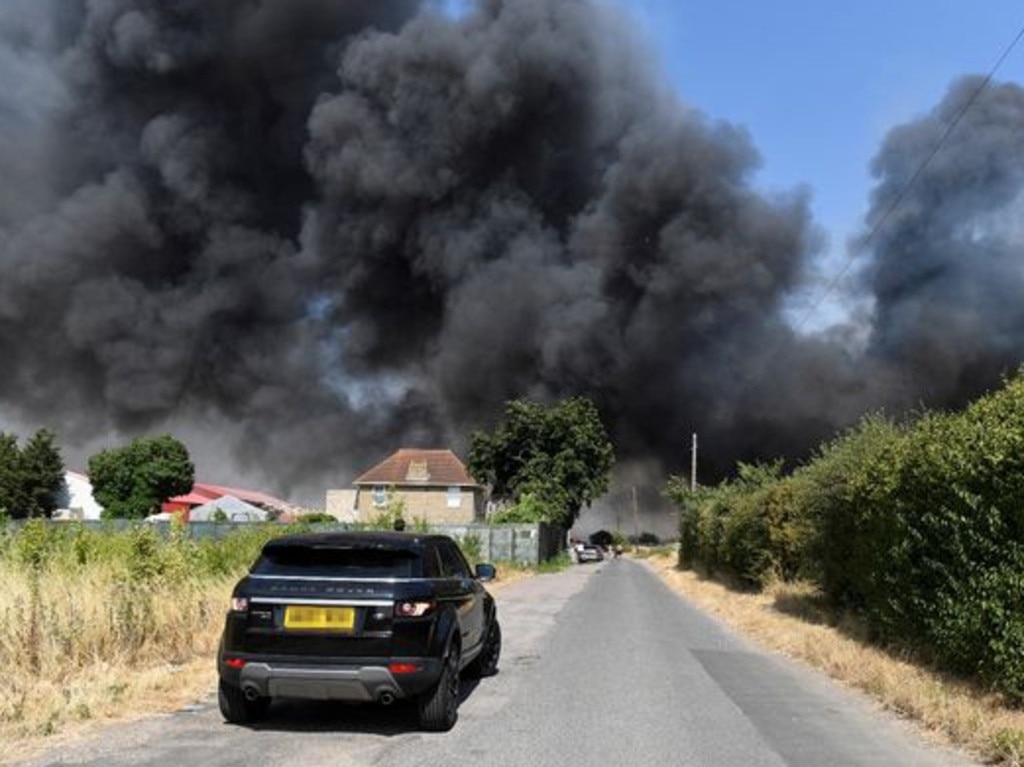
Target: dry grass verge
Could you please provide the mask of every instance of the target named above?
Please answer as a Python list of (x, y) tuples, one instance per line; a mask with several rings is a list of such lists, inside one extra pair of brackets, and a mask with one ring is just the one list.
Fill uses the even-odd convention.
[(107, 568), (89, 568), (72, 578), (56, 577), (33, 579), (17, 568), (0, 567), (0, 580), (6, 585), (0, 596), (0, 619), (4, 628), (0, 636), (0, 739), (5, 744), (0, 763), (23, 759), (49, 745), (55, 736), (66, 736), (94, 727), (97, 723), (139, 715), (176, 710), (208, 693), (215, 678), (213, 658), (219, 637), (220, 621), (233, 584), (226, 580), (133, 588)]
[(506, 588), (510, 585), (516, 582), (536, 575), (536, 568), (531, 568), (510, 565), (506, 566), (498, 566), (498, 573), (496, 579), (486, 584), (487, 590), (493, 595), (497, 596)]
[(926, 736), (966, 750), (987, 761), (1014, 767), (1024, 766), (1024, 712), (1004, 707), (999, 697), (901, 659), (858, 639), (855, 626), (830, 627), (816, 606), (813, 592), (806, 586), (781, 584), (761, 593), (740, 593), (689, 571), (677, 570), (675, 554), (659, 553), (644, 559), (672, 589), (686, 596), (690, 601), (748, 636), (762, 646), (811, 665), (843, 683), (868, 693), (885, 707), (918, 724)]

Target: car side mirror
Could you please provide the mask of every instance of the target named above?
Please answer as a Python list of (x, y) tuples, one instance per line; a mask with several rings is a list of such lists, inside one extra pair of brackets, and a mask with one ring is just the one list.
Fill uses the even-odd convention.
[(476, 579), (484, 582), (493, 580), (496, 576), (497, 572), (495, 566), (491, 564), (482, 563), (475, 566), (475, 573)]

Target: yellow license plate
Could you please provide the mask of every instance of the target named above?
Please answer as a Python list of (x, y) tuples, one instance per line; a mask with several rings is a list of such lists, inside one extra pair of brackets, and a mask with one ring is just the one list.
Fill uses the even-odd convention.
[(355, 609), (350, 607), (336, 607), (302, 606), (292, 605), (285, 608), (284, 625), (286, 629), (313, 629), (339, 631), (348, 631), (354, 629), (355, 617)]

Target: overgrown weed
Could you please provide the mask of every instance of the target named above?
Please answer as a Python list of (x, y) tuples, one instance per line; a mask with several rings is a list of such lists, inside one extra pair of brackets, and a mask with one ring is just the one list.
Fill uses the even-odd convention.
[(167, 670), (199, 661), (213, 669), (210, 661), (220, 635), (222, 617), (233, 583), (251, 563), (265, 540), (284, 531), (280, 526), (255, 526), (218, 540), (192, 540), (184, 529), (172, 526), (165, 534), (143, 524), (124, 531), (90, 529), (77, 523), (55, 524), (33, 519), (15, 532), (3, 531), (0, 540), (0, 664), (5, 671), (0, 684), (0, 740), (10, 743), (57, 734), (69, 724), (110, 715), (167, 681)]

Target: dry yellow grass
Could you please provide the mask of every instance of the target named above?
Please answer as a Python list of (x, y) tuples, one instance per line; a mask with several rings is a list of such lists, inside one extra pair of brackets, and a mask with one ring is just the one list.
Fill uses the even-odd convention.
[(0, 764), (8, 764), (35, 756), (52, 747), (81, 738), (105, 724), (153, 714), (173, 712), (202, 699), (214, 688), (216, 673), (211, 657), (201, 657), (182, 664), (162, 664), (145, 667), (128, 668), (103, 663), (70, 675), (61, 682), (40, 679), (30, 687), (23, 700), (25, 706), (19, 720), (0, 724), (0, 739), (4, 744)]
[(531, 577), (536, 574), (536, 570), (515, 566), (499, 566), (496, 579), (486, 584), (487, 590), (493, 595), (497, 595), (510, 585), (523, 579)]
[(6, 585), (0, 596), (0, 669), (0, 740), (6, 745), (0, 760), (19, 759), (43, 746), (54, 736), (80, 730), (95, 723), (129, 715), (173, 710), (207, 693), (214, 678), (213, 656), (232, 583), (226, 581), (188, 582), (131, 587), (122, 574), (108, 568), (88, 568), (68, 578), (51, 573), (32, 579), (21, 568), (1, 567), (0, 580)]
[(670, 587), (704, 610), (715, 615), (762, 646), (811, 665), (843, 683), (867, 693), (885, 707), (918, 724), (926, 736), (964, 749), (986, 760), (1014, 767), (1024, 766), (1024, 712), (1002, 707), (999, 697), (901, 659), (857, 639), (853, 626), (844, 631), (816, 621), (811, 591), (805, 586), (780, 585), (760, 593), (740, 593), (688, 571), (677, 570), (675, 555), (661, 554), (646, 558), (649, 564)]

